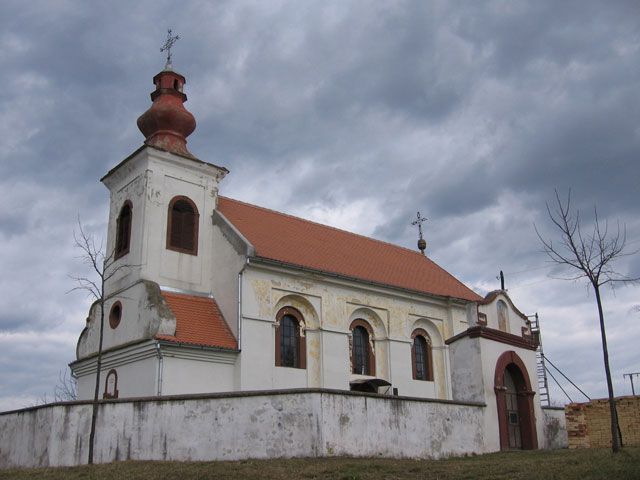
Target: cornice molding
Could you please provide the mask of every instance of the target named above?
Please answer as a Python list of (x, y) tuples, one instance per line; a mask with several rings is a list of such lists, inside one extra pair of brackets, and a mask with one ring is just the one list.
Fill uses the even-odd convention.
[(474, 326), (459, 334), (449, 338), (444, 343), (448, 345), (466, 337), (473, 338), (482, 338), (517, 347), (535, 351), (539, 344), (532, 338), (522, 337), (483, 326)]

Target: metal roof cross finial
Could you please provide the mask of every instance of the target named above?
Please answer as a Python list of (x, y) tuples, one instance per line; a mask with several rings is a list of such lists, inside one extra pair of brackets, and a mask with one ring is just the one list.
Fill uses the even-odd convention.
[(164, 44), (160, 50), (162, 52), (167, 51), (167, 61), (165, 66), (165, 70), (172, 70), (171, 57), (172, 57), (171, 53), (171, 49), (174, 44), (180, 39), (179, 35), (172, 36), (172, 29), (168, 29), (167, 38)]
[(426, 217), (421, 217), (419, 210), (417, 213), (417, 219), (412, 222), (411, 225), (417, 225), (419, 230), (419, 234), (418, 247), (423, 255), (426, 248), (426, 242), (423, 237), (422, 224), (424, 221), (428, 221)]

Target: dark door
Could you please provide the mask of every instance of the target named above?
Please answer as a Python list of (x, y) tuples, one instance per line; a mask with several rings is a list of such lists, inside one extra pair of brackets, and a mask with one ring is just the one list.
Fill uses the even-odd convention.
[(518, 398), (515, 383), (507, 368), (504, 373), (504, 385), (506, 388), (505, 396), (506, 404), (506, 419), (508, 427), (509, 449), (522, 449), (522, 441), (520, 423), (520, 415), (518, 407)]

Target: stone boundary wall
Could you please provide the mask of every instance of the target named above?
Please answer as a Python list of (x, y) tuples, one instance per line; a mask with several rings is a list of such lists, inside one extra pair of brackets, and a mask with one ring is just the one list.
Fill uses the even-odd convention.
[(542, 407), (542, 411), (544, 416), (544, 431), (543, 433), (544, 443), (540, 448), (553, 449), (567, 448), (568, 444), (568, 440), (565, 415), (564, 407)]
[[(565, 406), (566, 423), (568, 435), (569, 448), (611, 447), (610, 409), (608, 399), (598, 399), (583, 403), (573, 403)], [(616, 398), (617, 412), (624, 445), (640, 445), (640, 397), (626, 396)]]
[[(487, 445), (483, 434), (485, 404), (386, 396), (324, 389), (300, 389), (262, 392), (237, 392), (225, 394), (192, 395), (100, 401), (94, 457), (96, 462), (103, 463), (121, 460), (205, 461), (256, 458), (345, 456), (408, 458), (439, 458), (448, 456), (485, 453), (500, 447)], [(24, 409), (0, 414), (0, 468), (18, 467), (70, 466), (86, 463), (92, 404), (88, 402), (66, 402)]]

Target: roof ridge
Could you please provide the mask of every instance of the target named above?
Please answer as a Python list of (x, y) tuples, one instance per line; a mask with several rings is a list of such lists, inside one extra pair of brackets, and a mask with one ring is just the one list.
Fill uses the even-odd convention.
[(321, 227), (330, 229), (350, 235), (390, 246), (396, 248), (401, 249), (416, 255), (419, 255), (419, 258), (424, 258), (430, 262), (437, 265), (435, 262), (425, 255), (423, 255), (416, 251), (406, 247), (389, 242), (340, 228), (318, 222), (269, 208), (257, 205), (247, 202), (220, 195), (218, 196), (220, 198), (258, 209), (274, 213), (284, 216), (307, 223), (313, 224)]

